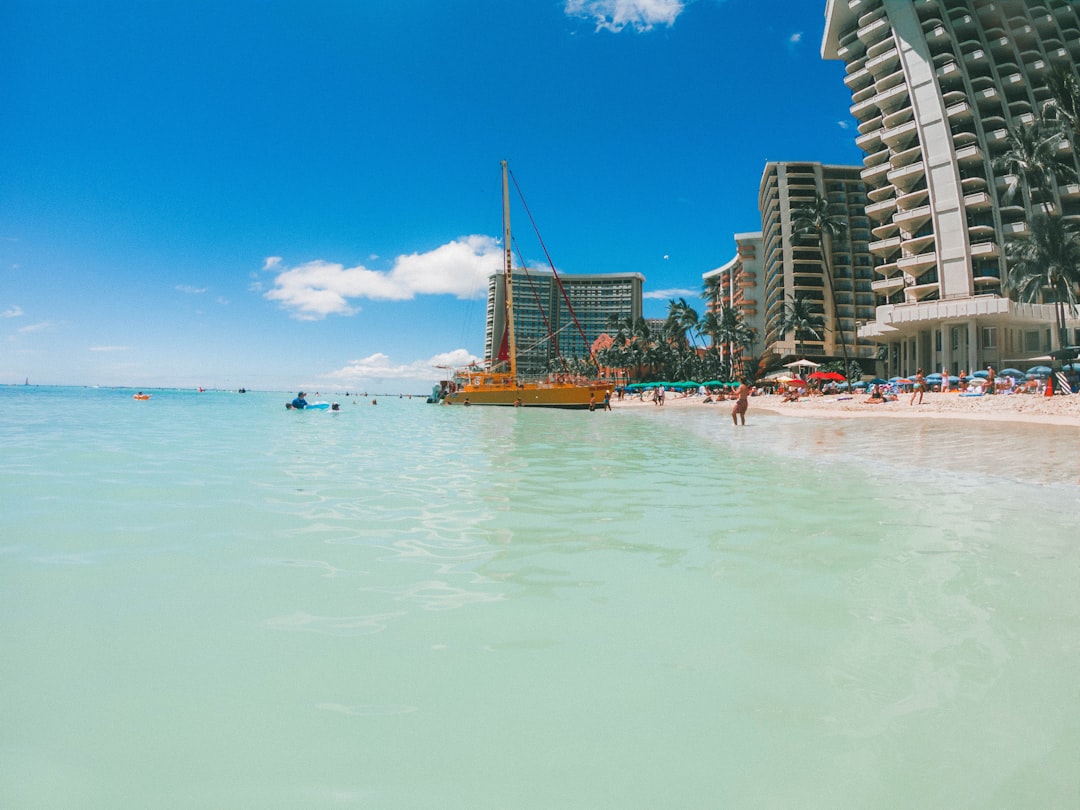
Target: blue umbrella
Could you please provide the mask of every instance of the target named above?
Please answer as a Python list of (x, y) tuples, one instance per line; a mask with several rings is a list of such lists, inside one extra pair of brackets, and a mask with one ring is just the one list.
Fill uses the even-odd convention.
[(1028, 377), (1034, 376), (1041, 377), (1049, 376), (1052, 372), (1052, 368), (1045, 366), (1035, 366), (1027, 370)]
[(999, 376), (1006, 376), (1011, 377), (1015, 379), (1023, 379), (1025, 375), (1022, 371), (1012, 368), (1007, 368), (999, 372)]
[(875, 377), (869, 381), (869, 385), (883, 385), (888, 383), (888, 381), (884, 379), (879, 377)]
[(986, 379), (989, 375), (989, 372), (985, 370), (979, 370), (974, 372), (969, 376), (973, 377)]

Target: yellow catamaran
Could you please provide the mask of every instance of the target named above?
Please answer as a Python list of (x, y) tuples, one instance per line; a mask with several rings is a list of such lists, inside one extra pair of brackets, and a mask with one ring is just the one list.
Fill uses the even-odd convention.
[(600, 405), (607, 387), (599, 382), (568, 379), (561, 375), (551, 375), (541, 380), (525, 380), (518, 377), (513, 306), (512, 249), (510, 222), (510, 205), (507, 162), (503, 160), (502, 165), (504, 265), (503, 281), (505, 294), (505, 332), (499, 345), (497, 358), (489, 358), (486, 368), (470, 367), (458, 370), (447, 386), (442, 401), (446, 404), (486, 405), (585, 409)]

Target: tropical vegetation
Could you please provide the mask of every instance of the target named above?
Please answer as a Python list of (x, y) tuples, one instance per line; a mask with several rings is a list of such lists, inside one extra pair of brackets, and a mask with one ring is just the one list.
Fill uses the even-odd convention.
[(644, 318), (635, 319), (627, 316), (612, 316), (608, 322), (611, 340), (596, 351), (595, 360), (602, 371), (632, 381), (682, 381), (733, 380), (744, 375), (755, 376), (759, 366), (741, 359), (756, 338), (756, 333), (745, 324), (737, 310), (726, 308), (718, 315), (711, 311), (702, 318), (683, 298), (669, 301), (667, 318), (657, 328)]
[(1061, 148), (1064, 140), (1071, 140), (1074, 153), (1080, 145), (1080, 81), (1074, 71), (1059, 66), (1047, 79), (1051, 97), (1043, 106), (1041, 119), (1010, 129), (1007, 151), (994, 160), (994, 168), (1010, 175), (1005, 197), (1008, 201), (1022, 189), (1031, 203), (1040, 205), (1040, 210), (1029, 217), (1027, 233), (1008, 239), (1004, 248), (1008, 268), (1004, 287), (1021, 301), (1031, 303), (1046, 301), (1053, 304), (1059, 341), (1062, 346), (1069, 344), (1065, 323), (1068, 311), (1077, 311), (1080, 283), (1080, 229), (1064, 220), (1053, 204), (1055, 187), (1060, 183), (1077, 182), (1077, 172), (1071, 160)]

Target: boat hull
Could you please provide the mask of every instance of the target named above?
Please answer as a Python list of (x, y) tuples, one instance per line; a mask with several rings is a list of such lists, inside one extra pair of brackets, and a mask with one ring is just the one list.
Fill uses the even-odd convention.
[(594, 385), (563, 383), (523, 383), (519, 384), (465, 384), (443, 399), (444, 404), (465, 405), (467, 400), (469, 405), (540, 407), (570, 409), (587, 409), (591, 406), (600, 407), (607, 388), (599, 384)]

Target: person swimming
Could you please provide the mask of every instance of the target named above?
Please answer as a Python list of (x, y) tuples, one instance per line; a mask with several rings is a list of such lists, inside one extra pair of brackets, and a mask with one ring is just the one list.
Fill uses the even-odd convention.
[(305, 398), (307, 393), (299, 390), (297, 397), (293, 399), (290, 405), (295, 409), (301, 409), (306, 408), (308, 404)]

